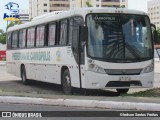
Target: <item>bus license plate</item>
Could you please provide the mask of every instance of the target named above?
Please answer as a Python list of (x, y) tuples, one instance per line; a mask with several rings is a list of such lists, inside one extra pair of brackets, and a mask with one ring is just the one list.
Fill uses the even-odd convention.
[(132, 79), (129, 77), (119, 77), (119, 80), (122, 81), (130, 81)]

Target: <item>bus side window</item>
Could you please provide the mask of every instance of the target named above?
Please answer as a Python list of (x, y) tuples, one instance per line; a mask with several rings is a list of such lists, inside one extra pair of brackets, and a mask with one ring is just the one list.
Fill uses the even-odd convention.
[(7, 48), (8, 50), (11, 49), (11, 37), (12, 33), (10, 32), (8, 33), (7, 34)]
[(43, 25), (44, 26), (39, 26), (37, 27), (36, 38), (36, 47), (43, 47), (44, 45), (44, 36), (45, 30), (45, 26)]
[(68, 33), (68, 26), (67, 28), (68, 24), (67, 26), (68, 21), (66, 20), (62, 20), (60, 23), (60, 39), (59, 44), (62, 45), (66, 45), (67, 43), (68, 34), (67, 36)]
[(48, 40), (48, 46), (54, 46), (55, 45), (56, 37), (56, 24), (50, 24), (49, 27)]
[(13, 32), (12, 39), (12, 48), (15, 49), (17, 48), (18, 42), (18, 31), (14, 31), (16, 32)]
[(26, 35), (26, 30), (24, 29), (25, 30), (20, 30), (19, 35), (19, 48), (24, 48), (25, 47)]
[(33, 28), (29, 28), (27, 32), (27, 47), (34, 47), (35, 35), (35, 27), (31, 27)]

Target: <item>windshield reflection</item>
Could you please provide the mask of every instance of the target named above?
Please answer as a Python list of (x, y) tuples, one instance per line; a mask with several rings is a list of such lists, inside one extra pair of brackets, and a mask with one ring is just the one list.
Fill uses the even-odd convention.
[(110, 60), (134, 60), (138, 61), (151, 58), (153, 57), (153, 51), (151, 38), (151, 34), (149, 21), (147, 17), (138, 15), (126, 15), (96, 14), (91, 14), (87, 16), (87, 22), (89, 33), (88, 48), (88, 52), (89, 56), (101, 59)]

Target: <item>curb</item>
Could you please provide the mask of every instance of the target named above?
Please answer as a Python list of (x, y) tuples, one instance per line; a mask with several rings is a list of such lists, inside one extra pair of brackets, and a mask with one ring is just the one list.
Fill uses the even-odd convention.
[(6, 103), (21, 104), (25, 104), (42, 105), (48, 105), (57, 106), (74, 107), (91, 108), (111, 109), (126, 110), (135, 110), (152, 111), (160, 111), (160, 104), (154, 103), (143, 103), (125, 102), (121, 102), (107, 101), (89, 100), (85, 100), (67, 99), (48, 99), (40, 98), (22, 97), (4, 96), (0, 96), (0, 103)]

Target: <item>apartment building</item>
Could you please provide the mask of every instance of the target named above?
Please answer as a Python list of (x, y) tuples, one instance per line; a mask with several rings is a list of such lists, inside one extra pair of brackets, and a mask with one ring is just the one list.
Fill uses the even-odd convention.
[(20, 9), (19, 13), (20, 19), (22, 22), (23, 23), (28, 22), (30, 20), (29, 17), (29, 10), (24, 9)]
[(151, 23), (155, 24), (157, 28), (160, 28), (160, 0), (151, 0), (153, 1), (148, 1), (147, 6), (148, 12), (149, 18), (150, 16)]
[(89, 5), (93, 7), (118, 7), (122, 6), (126, 8), (128, 8), (128, 0), (29, 0), (29, 4), (30, 14), (29, 12), (30, 18), (33, 18), (37, 16), (42, 15), (49, 12), (55, 11), (59, 11), (72, 9), (84, 7), (88, 7), (88, 5)]
[(28, 17), (33, 18), (37, 16), (42, 15), (46, 13), (54, 11), (69, 10), (70, 8), (70, 0), (29, 0), (29, 12), (30, 10), (29, 15), (30, 16)]
[(83, 7), (88, 7), (87, 3), (88, 5), (88, 2), (90, 6), (91, 5), (93, 7), (122, 7), (120, 6), (127, 8), (128, 8), (128, 0), (70, 0), (70, 9), (73, 9)]
[(50, 12), (50, 7), (49, 0), (29, 0), (29, 17), (32, 18), (36, 17), (37, 16), (42, 15), (46, 13)]

